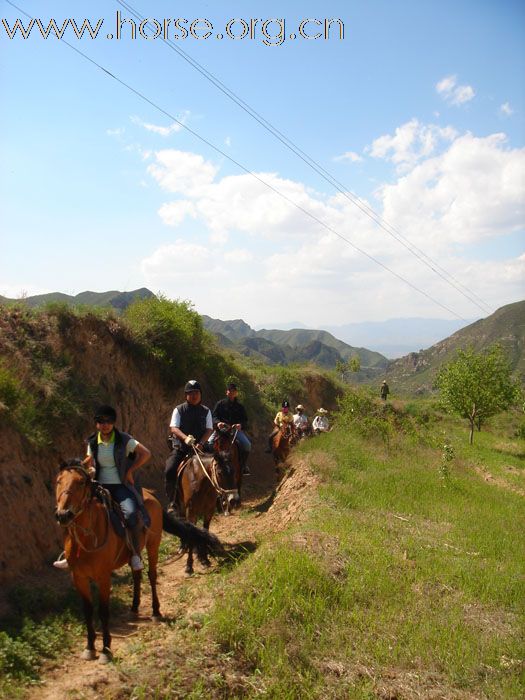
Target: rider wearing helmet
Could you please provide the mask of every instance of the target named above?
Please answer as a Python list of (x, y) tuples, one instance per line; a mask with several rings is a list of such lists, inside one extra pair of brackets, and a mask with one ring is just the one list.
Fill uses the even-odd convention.
[[(87, 440), (87, 453), (83, 463), (90, 475), (110, 492), (113, 499), (119, 503), (128, 529), (130, 544), (133, 553), (130, 562), (133, 570), (138, 571), (143, 568), (140, 552), (140, 541), (145, 521), (149, 519), (143, 507), (142, 492), (135, 475), (136, 471), (150, 459), (151, 454), (149, 450), (130, 435), (115, 428), (116, 412), (112, 406), (102, 405), (97, 408), (94, 419), (96, 430)], [(53, 564), (58, 568), (67, 568), (67, 560), (60, 558)]]
[(268, 448), (264, 451), (267, 453), (272, 453), (272, 442), (274, 437), (279, 431), (281, 427), (285, 424), (289, 424), (294, 431), (293, 417), (289, 410), (289, 404), (288, 400), (283, 400), (282, 404), (281, 409), (276, 415), (274, 421), (274, 429), (268, 439)]
[(202, 449), (212, 433), (213, 429), (212, 416), (208, 407), (202, 404), (202, 392), (200, 383), (195, 380), (189, 380), (184, 387), (186, 401), (175, 407), (170, 423), (170, 431), (172, 438), (173, 449), (166, 462), (165, 469), (165, 487), (171, 510), (177, 512), (177, 503), (178, 469), (183, 460), (189, 455), (193, 454), (195, 449)]
[[(235, 440), (239, 449), (239, 457), (243, 475), (251, 475), (247, 465), (247, 461), (251, 448), (251, 443), (245, 432), (248, 421), (247, 413), (244, 407), (238, 400), (238, 389), (235, 383), (229, 382), (226, 388), (226, 398), (218, 401), (213, 410), (212, 415), (214, 428), (219, 430), (232, 428), (235, 429)], [(213, 434), (209, 441), (213, 443)]]

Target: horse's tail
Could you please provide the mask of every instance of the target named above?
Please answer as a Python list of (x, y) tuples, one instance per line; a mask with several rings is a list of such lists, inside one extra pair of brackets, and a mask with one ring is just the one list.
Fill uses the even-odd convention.
[(196, 526), (191, 523), (163, 510), (163, 530), (180, 538), (183, 546), (192, 547), (196, 549), (200, 554), (205, 555), (211, 554), (222, 551), (223, 547), (219, 540), (216, 536), (204, 529)]

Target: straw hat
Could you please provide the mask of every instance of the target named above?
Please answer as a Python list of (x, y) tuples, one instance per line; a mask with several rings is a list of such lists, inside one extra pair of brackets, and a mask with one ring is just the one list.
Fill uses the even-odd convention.
[(296, 410), (304, 410), (304, 406), (302, 404), (298, 404), (296, 407)]
[(317, 412), (320, 414), (327, 414), (328, 412), (327, 410), (323, 408), (319, 408)]

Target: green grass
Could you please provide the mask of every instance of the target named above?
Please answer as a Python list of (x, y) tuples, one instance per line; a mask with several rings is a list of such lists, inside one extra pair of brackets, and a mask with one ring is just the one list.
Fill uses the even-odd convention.
[[(238, 566), (236, 591), (221, 598), (222, 602), (209, 618), (209, 625), (225, 650), (231, 649), (251, 666), (253, 676), (263, 679), (265, 698), (377, 697), (379, 687), (398, 697), (423, 697), (428, 689), (440, 688), (444, 697), (472, 694), (481, 698), (520, 698), (525, 691), (523, 675), (525, 647), (521, 633), (524, 627), (523, 532), (523, 497), (506, 488), (485, 481), (474, 471), (460, 447), (464, 435), (452, 421), (444, 424), (459, 455), (452, 460), (449, 477), (444, 481), (439, 470), (441, 451), (426, 434), (416, 441), (397, 431), (393, 446), (347, 430), (336, 431), (301, 448), (311, 467), (321, 475), (320, 502), (306, 524), (266, 544), (254, 558)], [(502, 438), (487, 432), (467, 458), (488, 461), (491, 467), (506, 459), (495, 447)], [(510, 451), (519, 452), (517, 444), (510, 441)]]

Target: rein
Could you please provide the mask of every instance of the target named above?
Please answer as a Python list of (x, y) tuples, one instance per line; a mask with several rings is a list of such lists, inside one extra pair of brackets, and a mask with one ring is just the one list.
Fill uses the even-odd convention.
[(216, 474), (216, 470), (213, 471), (211, 477), (206, 469), (195, 446), (192, 446), (193, 450), (206, 477), (210, 482), (219, 496), (226, 496), (231, 495), (236, 493), (238, 491), (235, 489), (223, 489), (218, 483)]
[[(62, 471), (70, 471), (74, 470), (82, 474), (86, 491), (85, 495), (80, 504), (79, 508), (75, 513), (72, 522), (65, 528), (70, 531), (77, 545), (86, 553), (93, 553), (105, 546), (108, 540), (110, 527), (110, 518), (107, 506), (103, 506), (106, 516), (106, 523), (105, 534), (103, 542), (99, 545), (97, 536), (92, 527), (93, 517), (93, 511), (90, 511), (90, 520), (89, 527), (86, 528), (75, 522), (79, 515), (85, 510), (86, 506), (92, 502), (94, 494), (93, 487), (93, 482), (83, 467), (73, 465), (62, 468)], [(77, 530), (87, 537), (92, 537), (96, 546), (92, 549), (87, 548), (80, 539)], [(57, 501), (65, 494), (70, 493), (70, 489), (65, 489), (57, 495)]]

